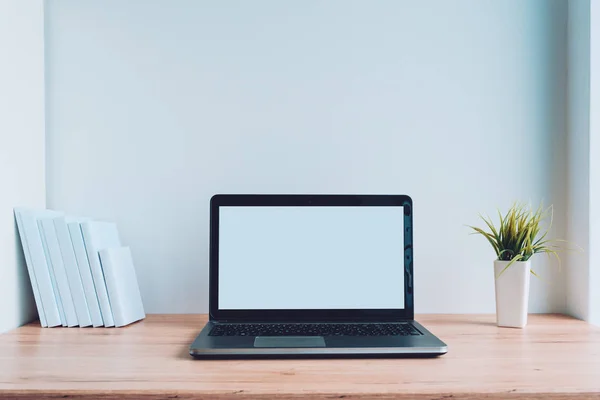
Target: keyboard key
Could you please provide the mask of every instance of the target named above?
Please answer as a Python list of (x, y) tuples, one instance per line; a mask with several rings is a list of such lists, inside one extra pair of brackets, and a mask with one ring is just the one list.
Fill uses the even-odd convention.
[(411, 323), (380, 323), (346, 324), (342, 323), (328, 324), (317, 323), (309, 324), (283, 324), (277, 323), (273, 324), (267, 323), (260, 324), (256, 323), (242, 324), (229, 323), (225, 324), (218, 324), (210, 331), (209, 336), (356, 336), (414, 336), (423, 335)]

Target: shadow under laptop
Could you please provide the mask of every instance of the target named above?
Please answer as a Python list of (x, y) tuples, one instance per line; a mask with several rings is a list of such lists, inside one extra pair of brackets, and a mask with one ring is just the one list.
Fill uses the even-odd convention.
[(435, 358), (441, 357), (440, 355), (430, 354), (363, 354), (358, 355), (342, 354), (321, 354), (317, 355), (313, 354), (304, 354), (284, 355), (280, 354), (266, 355), (252, 355), (240, 356), (239, 354), (235, 355), (210, 355), (194, 356), (190, 355), (186, 352), (187, 358), (192, 358), (198, 360), (258, 360), (305, 359), (388, 359), (412, 359)]

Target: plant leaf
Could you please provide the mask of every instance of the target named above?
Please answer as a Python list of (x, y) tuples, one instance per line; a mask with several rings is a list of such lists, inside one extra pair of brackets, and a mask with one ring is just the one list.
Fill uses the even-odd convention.
[[(561, 239), (548, 239), (553, 224), (554, 212), (553, 206), (545, 207), (542, 201), (535, 210), (529, 203), (514, 202), (504, 215), (498, 208), (499, 225), (495, 225), (488, 215), (479, 215), (489, 232), (483, 229), (470, 226), (474, 234), (479, 234), (485, 237), (493, 248), (499, 260), (510, 261), (498, 276), (505, 272), (514, 262), (528, 260), (537, 253), (545, 253), (550, 257), (554, 256), (558, 262), (559, 269), (562, 268), (558, 250), (574, 251), (570, 246), (559, 246), (559, 244), (569, 243)], [(542, 223), (549, 218), (549, 223), (546, 228)], [(584, 251), (581, 247), (574, 245), (577, 250)]]
[(476, 231), (474, 232), (480, 234), (485, 237), (492, 246), (497, 254), (497, 256), (499, 252), (498, 247), (494, 240), (493, 236), (479, 228), (470, 226), (470, 228)]

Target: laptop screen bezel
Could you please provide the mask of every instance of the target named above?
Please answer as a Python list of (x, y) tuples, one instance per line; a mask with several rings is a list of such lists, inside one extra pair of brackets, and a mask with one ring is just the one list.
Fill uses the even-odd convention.
[[(412, 227), (413, 213), (412, 199), (406, 195), (249, 195), (237, 194), (231, 195), (219, 194), (212, 197), (210, 203), (209, 271), (209, 318), (214, 321), (242, 322), (246, 321), (279, 322), (305, 322), (350, 321), (355, 322), (412, 320), (414, 316), (413, 251), (413, 231)], [(404, 278), (405, 309), (295, 309), (291, 310), (275, 309), (243, 309), (235, 310), (219, 308), (219, 210), (220, 206), (235, 207), (293, 206), (310, 207), (315, 206), (324, 207), (365, 206), (369, 207), (386, 206), (404, 206)]]

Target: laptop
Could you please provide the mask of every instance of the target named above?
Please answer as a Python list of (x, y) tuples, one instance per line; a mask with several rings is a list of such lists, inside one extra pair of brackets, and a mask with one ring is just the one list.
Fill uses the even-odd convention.
[(210, 202), (209, 287), (209, 321), (191, 345), (189, 352), (195, 358), (386, 356), (438, 356), (447, 352), (447, 345), (414, 320), (413, 235), (413, 205), (410, 197), (403, 195), (215, 195)]

